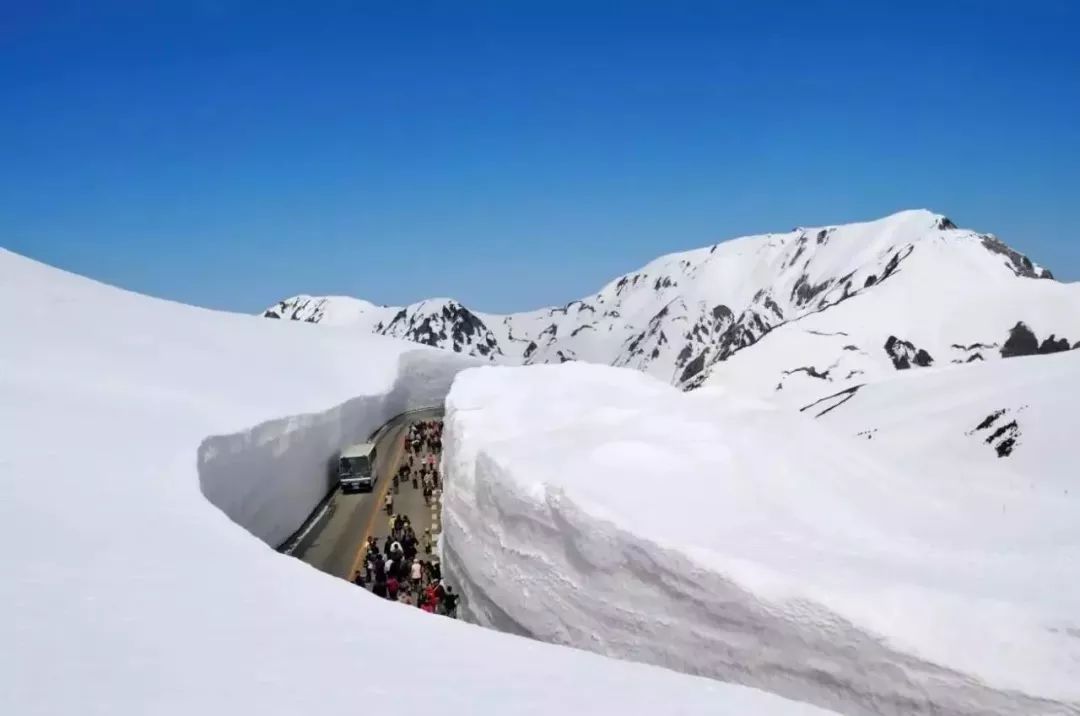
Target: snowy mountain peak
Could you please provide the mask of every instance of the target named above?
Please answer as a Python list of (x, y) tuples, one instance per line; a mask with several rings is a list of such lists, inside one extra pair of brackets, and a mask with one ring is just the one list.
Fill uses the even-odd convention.
[[(560, 306), (507, 315), (476, 313), (451, 298), (428, 299), (403, 308), (381, 307), (355, 299), (298, 296), (278, 303), (263, 315), (354, 327), (511, 364), (555, 363), (578, 360), (636, 368), (688, 389), (717, 380), (751, 381), (758, 392), (791, 396), (838, 388), (898, 370), (1003, 357), (1002, 348), (1014, 326), (1024, 322), (1043, 343), (1053, 334), (1055, 346), (1080, 340), (1080, 286), (1055, 282), (1051, 273), (993, 235), (959, 228), (946, 215), (915, 208), (861, 223), (796, 228), (788, 232), (743, 237), (697, 249), (667, 254), (605, 284), (596, 294)], [(971, 352), (954, 347), (972, 345), (996, 346)], [(754, 358), (733, 360), (744, 352)]]

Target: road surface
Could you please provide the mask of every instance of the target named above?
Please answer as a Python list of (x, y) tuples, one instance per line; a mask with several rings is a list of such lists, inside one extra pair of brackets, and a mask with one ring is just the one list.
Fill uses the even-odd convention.
[[(441, 407), (411, 413), (388, 424), (376, 441), (377, 456), (376, 465), (378, 479), (373, 492), (346, 494), (337, 489), (329, 502), (329, 515), (303, 538), (291, 554), (327, 573), (350, 580), (359, 567), (364, 545), (369, 534), (376, 536), (381, 544), (388, 531), (388, 517), (383, 505), (386, 493), (393, 490), (393, 477), (403, 457), (403, 439), (409, 425), (419, 421), (441, 419), (444, 411)], [(403, 484), (395, 496), (394, 511), (408, 516), (417, 535), (422, 535), (424, 530), (432, 528), (432, 522), (438, 518), (437, 509), (424, 504), (422, 491)], [(438, 533), (437, 524), (432, 533)]]

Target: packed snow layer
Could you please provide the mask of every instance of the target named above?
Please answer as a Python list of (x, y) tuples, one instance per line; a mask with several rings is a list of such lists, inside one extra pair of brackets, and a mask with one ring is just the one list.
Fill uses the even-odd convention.
[[(121, 291), (0, 251), (0, 301), (9, 308), (0, 317), (0, 529), (6, 548), (0, 607), (8, 617), (0, 660), (0, 714), (35, 714), (351, 714), (377, 706), (412, 714), (435, 710), (463, 714), (636, 713), (821, 714), (817, 709), (767, 694), (503, 635), (394, 605), (273, 551), (251, 533), (273, 543), (290, 528), (325, 485), (325, 460), (343, 441), (355, 439), (402, 408), (439, 399), (460, 360), (393, 340), (201, 310)], [(246, 528), (209, 503), (203, 491)]]
[(235, 433), (210, 437), (203, 442), (198, 451), (200, 481), (204, 495), (234, 520), (271, 545), (279, 545), (291, 535), (336, 482), (337, 454), (341, 447), (365, 438), (391, 416), (419, 408), (441, 405), (455, 374), (462, 368), (475, 362), (459, 356), (412, 350), (399, 355), (393, 382), (388, 392), (356, 397), (326, 411), (275, 419)]
[[(710, 387), (687, 394), (639, 373), (591, 364), (522, 368), (479, 367), (459, 374), (447, 399), (443, 554), (448, 570), (463, 586), (469, 619), (498, 629), (753, 686), (852, 714), (1080, 714), (1080, 489), (1065, 495), (1007, 490), (993, 480), (956, 484), (943, 475), (895, 469), (848, 436), (833, 433), (812, 419)], [(1076, 421), (1063, 404), (1060, 421)]]

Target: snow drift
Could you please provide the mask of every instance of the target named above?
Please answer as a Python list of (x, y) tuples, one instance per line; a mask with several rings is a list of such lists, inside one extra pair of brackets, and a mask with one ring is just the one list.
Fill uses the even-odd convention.
[[(7, 552), (0, 605), (8, 620), (0, 669), (0, 714), (35, 714), (345, 714), (388, 703), (405, 713), (440, 711), (466, 714), (634, 713), (820, 714), (818, 709), (759, 692), (507, 636), (388, 603), (272, 550), (250, 532), (271, 543), (295, 525), (325, 485), (325, 460), (343, 438), (353, 439), (404, 407), (438, 399), (461, 362), (446, 354), (388, 339), (212, 312), (139, 296), (59, 271), (0, 250), (0, 368), (0, 523)], [(203, 491), (245, 527), (211, 505), (199, 488)]]
[[(583, 364), (472, 369), (459, 374), (447, 400), (443, 555), (449, 571), (462, 584), (469, 619), (498, 629), (757, 687), (852, 714), (1080, 714), (1080, 492), (1024, 491), (994, 479), (954, 481), (944, 474), (903, 471), (865, 451), (864, 445), (799, 415), (710, 387), (686, 394), (637, 372)], [(1046, 388), (1074, 395), (1080, 393), (1080, 353), (1054, 357)], [(1055, 405), (1056, 420), (1076, 424), (1062, 401)], [(1009, 370), (1031, 371), (1023, 360), (997, 364)]]

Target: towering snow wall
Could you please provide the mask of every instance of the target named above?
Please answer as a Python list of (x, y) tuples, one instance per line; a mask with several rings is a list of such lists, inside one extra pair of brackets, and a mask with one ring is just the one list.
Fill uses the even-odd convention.
[(397, 375), (389, 392), (356, 397), (323, 412), (278, 418), (236, 433), (210, 437), (203, 441), (198, 451), (200, 485), (205, 496), (239, 524), (270, 545), (275, 547), (288, 538), (303, 522), (336, 481), (337, 457), (342, 446), (366, 439), (377, 428), (393, 416), (409, 410), (442, 405), (456, 372), (477, 363), (476, 359), (431, 351), (409, 351), (399, 356)]
[[(0, 714), (145, 716), (254, 714), (352, 716), (376, 690), (391, 694), (399, 711), (415, 715), (436, 708), (458, 714), (543, 716), (580, 713), (823, 716), (824, 711), (765, 693), (520, 639), (398, 606), (274, 551), (209, 503), (200, 488), (196, 455), (202, 453), (203, 484), (252, 530), (271, 540), (302, 512), (303, 488), (337, 436), (363, 433), (390, 414), (441, 398), (455, 366), (450, 355), (385, 338), (213, 312), (133, 294), (48, 267), (0, 249), (0, 305), (19, 307), (0, 314), (0, 539), (11, 547), (5, 555), (0, 612), (10, 616), (0, 652)], [(260, 510), (237, 511), (244, 490), (274, 495)], [(215, 443), (212, 456), (206, 436), (234, 436)], [(280, 467), (267, 463), (270, 453), (283, 460)], [(276, 493), (294, 491), (295, 504)], [(231, 482), (224, 466), (238, 469)]]
[[(873, 457), (854, 439), (832, 433), (810, 419), (712, 389), (685, 394), (637, 372), (583, 364), (522, 368), (480, 368), (460, 373), (447, 399), (443, 555), (447, 571), (464, 592), (468, 619), (497, 629), (756, 687), (851, 714), (994, 714), (1016, 716), (1080, 713), (1080, 496), (1025, 491), (995, 479), (957, 484), (947, 474), (899, 471)], [(1080, 355), (1055, 359), (1073, 362), (1061, 390), (1080, 386)]]

